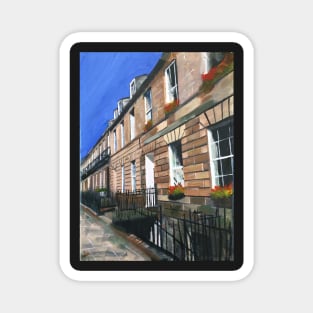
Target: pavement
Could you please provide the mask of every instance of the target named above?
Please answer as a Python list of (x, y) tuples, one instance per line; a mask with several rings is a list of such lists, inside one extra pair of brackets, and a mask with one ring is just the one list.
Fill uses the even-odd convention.
[(81, 204), (80, 215), (80, 239), (81, 261), (151, 261), (170, 260), (167, 256), (155, 248), (150, 246), (134, 235), (125, 233), (117, 229), (111, 224), (111, 220), (106, 215), (98, 216), (89, 208)]

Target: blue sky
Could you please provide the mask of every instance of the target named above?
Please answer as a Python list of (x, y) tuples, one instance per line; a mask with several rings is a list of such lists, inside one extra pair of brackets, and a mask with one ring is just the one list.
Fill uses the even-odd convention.
[(144, 74), (149, 74), (160, 58), (162, 53), (158, 52), (144, 53), (146, 52), (88, 52), (80, 54), (80, 132), (81, 146), (80, 148), (81, 158), (85, 157), (89, 151), (97, 141), (104, 131), (106, 126), (106, 122), (113, 118), (113, 111), (117, 106), (117, 101), (122, 98), (129, 97), (129, 84), (134, 77)]

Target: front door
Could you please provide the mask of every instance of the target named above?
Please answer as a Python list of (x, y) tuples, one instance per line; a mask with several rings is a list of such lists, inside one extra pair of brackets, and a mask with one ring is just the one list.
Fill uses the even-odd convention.
[(145, 160), (146, 178), (146, 188), (154, 188), (154, 157), (153, 153), (150, 153), (145, 156)]
[(155, 188), (154, 181), (154, 157), (153, 153), (148, 153), (150, 154), (145, 155), (145, 159), (146, 181), (146, 205), (147, 207), (151, 207), (155, 206), (156, 201), (155, 196), (155, 191), (154, 186)]

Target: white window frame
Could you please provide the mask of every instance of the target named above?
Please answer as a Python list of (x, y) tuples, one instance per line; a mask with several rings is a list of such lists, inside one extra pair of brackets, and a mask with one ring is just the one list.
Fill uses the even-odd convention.
[[(177, 99), (178, 99), (178, 90), (177, 77), (177, 73), (176, 60), (173, 60), (170, 64), (165, 70), (165, 82), (166, 98), (166, 102), (169, 103)], [(172, 73), (171, 69), (173, 68), (174, 76), (174, 84), (172, 84)]]
[[(219, 130), (223, 127), (228, 127), (233, 129), (233, 123), (228, 121), (227, 123), (222, 123), (217, 127), (215, 126), (208, 130), (208, 136), (209, 152), (210, 162), (211, 180), (212, 188), (218, 185), (224, 186), (226, 184), (224, 178), (227, 176), (231, 176), (233, 182), (234, 170), (234, 152), (232, 151), (233, 147), (232, 143), (233, 135), (226, 138), (220, 140), (219, 135)], [(220, 143), (224, 141), (228, 141), (228, 147), (231, 154), (220, 156)], [(222, 161), (230, 158), (232, 170), (231, 174), (224, 174)], [(217, 137), (215, 140), (213, 137), (212, 130), (217, 130)], [(218, 162), (220, 168), (222, 172), (218, 173)]]
[(151, 120), (152, 120), (152, 92), (150, 87), (145, 93), (144, 95), (145, 107), (145, 121), (146, 123)]
[(117, 140), (116, 129), (114, 129), (113, 134), (113, 142), (114, 140), (113, 144), (114, 148), (114, 152), (118, 151), (117, 150)]
[(121, 121), (120, 127), (121, 131), (121, 148), (123, 148), (125, 144), (125, 140), (124, 125), (124, 121)]
[(132, 111), (131, 109), (129, 116), (130, 114), (130, 140), (133, 140), (135, 137), (135, 112), (133, 108)]
[(180, 151), (181, 149), (181, 141), (176, 141), (174, 142), (169, 144), (168, 148), (169, 150), (169, 156), (170, 180), (170, 184), (171, 186), (176, 185), (180, 183), (183, 187), (184, 185), (184, 174), (183, 169), (182, 156), (179, 157), (177, 154), (177, 146), (180, 145)]
[(136, 189), (136, 161), (134, 160), (135, 161), (131, 161), (131, 187), (132, 191), (135, 191)]

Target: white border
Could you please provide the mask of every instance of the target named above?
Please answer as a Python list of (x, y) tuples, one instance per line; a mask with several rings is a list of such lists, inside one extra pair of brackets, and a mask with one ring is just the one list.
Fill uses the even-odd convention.
[[(74, 280), (81, 281), (234, 281), (242, 279), (249, 275), (254, 265), (254, 70), (254, 53), (252, 44), (248, 38), (240, 33), (228, 32), (104, 32), (82, 32), (71, 34), (64, 39), (60, 47), (60, 131), (59, 135), (60, 145), (59, 199), (60, 235), (59, 239), (60, 251), (60, 266), (65, 275)], [(70, 87), (69, 83), (70, 71), (70, 49), (75, 43), (82, 42), (137, 42), (234, 42), (240, 44), (244, 51), (244, 154), (244, 263), (241, 268), (235, 271), (79, 271), (72, 268), (70, 264), (70, 200), (69, 154), (70, 144), (69, 138), (70, 124)]]

